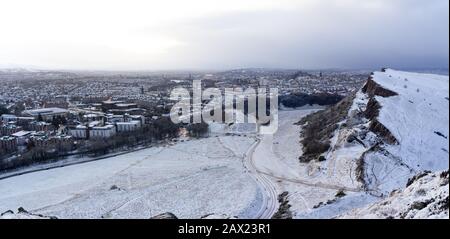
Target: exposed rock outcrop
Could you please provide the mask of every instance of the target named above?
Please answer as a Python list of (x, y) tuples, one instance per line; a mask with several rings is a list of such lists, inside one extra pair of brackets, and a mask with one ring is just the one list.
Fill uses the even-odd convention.
[(373, 96), (389, 97), (398, 95), (397, 93), (385, 88), (381, 86), (373, 80), (372, 75), (367, 81), (365, 85), (363, 86), (362, 91), (364, 93), (368, 94), (370, 98), (375, 97)]
[(152, 217), (149, 219), (178, 219), (173, 213), (167, 212), (165, 213), (163, 213)]
[[(327, 109), (308, 116), (301, 120), (298, 124), (302, 125), (302, 138), (301, 142), (303, 146), (303, 154), (299, 160), (304, 163), (309, 161), (323, 159), (321, 155), (330, 149), (330, 140), (339, 126), (338, 123), (345, 120), (352, 124), (343, 126), (351, 127), (360, 120), (356, 118), (362, 116), (366, 118), (370, 121), (369, 130), (381, 137), (387, 144), (398, 144), (397, 140), (387, 128), (377, 120), (381, 107), (379, 103), (376, 99), (376, 96), (383, 97), (391, 97), (399, 94), (383, 87), (377, 83), (370, 77), (360, 91), (367, 95), (369, 99), (364, 111), (359, 114), (349, 117), (349, 111), (355, 98), (354, 94), (346, 98), (337, 104)], [(361, 143), (357, 137), (352, 140)]]
[(371, 121), (369, 129), (376, 134), (384, 139), (386, 143), (393, 144), (397, 144), (398, 142), (397, 140), (387, 128), (377, 120), (381, 107), (381, 106), (374, 96), (389, 97), (397, 95), (397, 93), (384, 88), (377, 84), (373, 79), (369, 79), (362, 89), (362, 92), (366, 93), (369, 97), (369, 101), (368, 101), (364, 115), (367, 119)]
[[(216, 214), (213, 213), (205, 215), (201, 217), (199, 218), (201, 219), (237, 219), (237, 217), (227, 215), (223, 214)], [(178, 217), (173, 214), (174, 213), (166, 212), (152, 217), (149, 219), (178, 219)]]
[(449, 219), (449, 171), (435, 173), (425, 172), (419, 174), (415, 176), (408, 181), (408, 186), (403, 190), (393, 191), (389, 197), (375, 204), (359, 209), (354, 210), (338, 217), (339, 218), (364, 218), (387, 219), (421, 219), (426, 218), (445, 219)]
[(48, 216), (40, 214), (36, 214), (29, 212), (23, 208), (21, 206), (19, 209), (18, 207), (17, 213), (16, 213), (11, 210), (9, 210), (0, 214), (0, 219), (59, 219), (56, 217), (52, 216)]
[[(384, 197), (392, 192), (411, 185), (432, 173), (426, 172), (413, 177), (417, 172), (427, 171), (448, 170), (448, 77), (435, 75), (405, 72), (386, 69), (382, 72), (374, 72), (364, 85), (351, 100), (345, 113), (334, 113), (343, 116), (338, 124), (330, 120), (333, 112), (321, 111), (307, 117), (301, 122), (304, 129), (308, 129), (309, 139), (302, 141), (305, 150), (310, 143), (311, 148), (321, 149), (318, 154), (307, 154), (300, 158), (303, 163), (320, 158), (332, 161), (333, 172), (343, 173), (339, 177), (347, 177), (347, 167), (351, 166), (350, 176), (352, 182), (344, 182), (363, 190), (372, 196), (379, 197)], [(427, 199), (416, 202), (412, 202), (409, 206), (415, 210), (427, 208), (435, 202)], [(329, 164), (316, 162), (323, 171), (329, 170)], [(328, 148), (322, 147), (319, 143), (325, 143)], [(336, 170), (336, 164), (343, 167)], [(329, 109), (337, 111), (337, 106)], [(446, 183), (444, 177), (442, 184)], [(440, 203), (445, 206), (445, 201)], [(343, 102), (337, 104), (342, 106)]]
[(284, 192), (278, 196), (278, 200), (280, 205), (278, 211), (273, 215), (272, 219), (292, 219), (293, 217), (293, 215), (290, 209), (291, 207), (290, 203), (289, 205), (288, 194), (289, 196), (288, 192)]
[(224, 214), (208, 214), (203, 216), (202, 215), (201, 219), (238, 219), (237, 217), (231, 216)]
[(381, 137), (384, 141), (385, 143), (392, 144), (398, 144), (398, 141), (386, 127), (377, 120), (375, 119), (371, 121), (369, 129), (374, 133)]

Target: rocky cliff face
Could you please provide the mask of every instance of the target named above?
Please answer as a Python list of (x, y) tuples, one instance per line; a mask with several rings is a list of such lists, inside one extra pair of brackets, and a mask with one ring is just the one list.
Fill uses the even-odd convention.
[(419, 174), (409, 180), (407, 187), (403, 190), (393, 191), (389, 197), (375, 204), (359, 209), (354, 210), (339, 217), (348, 219), (353, 218), (391, 219), (395, 218), (408, 219), (425, 219), (429, 218), (438, 219), (449, 219), (449, 171), (435, 173), (427, 172)]
[[(309, 143), (316, 147), (324, 142), (327, 146), (314, 151), (314, 155), (308, 154), (302, 156), (308, 160), (333, 158), (338, 160), (345, 150), (335, 149), (351, 149), (357, 162), (358, 178), (367, 191), (375, 192), (380, 195), (385, 195), (405, 184), (407, 179), (424, 170), (435, 171), (448, 169), (449, 160), (448, 151), (449, 118), (448, 113), (448, 76), (442, 76), (401, 72), (387, 69), (383, 72), (375, 72), (368, 80), (362, 89), (351, 98), (351, 104), (347, 104), (343, 101), (334, 107), (305, 118), (301, 123), (304, 129), (302, 142), (305, 150), (309, 152)], [(340, 140), (332, 141), (333, 136), (339, 136)], [(363, 146), (358, 149), (351, 145)], [(336, 106), (347, 105), (341, 109)]]
[[(306, 118), (300, 123), (306, 131), (302, 134), (304, 150), (309, 148), (308, 143), (315, 142), (324, 142), (328, 143), (326, 148), (320, 148), (315, 155), (304, 155), (309, 160), (331, 162), (320, 166), (330, 176), (328, 180), (345, 186), (358, 187), (370, 195), (382, 198), (386, 197), (394, 191), (403, 190), (409, 179), (425, 171), (436, 172), (449, 169), (449, 80), (448, 76), (444, 76), (403, 72), (387, 69), (381, 72), (374, 72), (364, 86), (354, 96), (346, 99), (349, 103), (338, 112), (329, 112), (340, 109), (335, 107), (317, 113)], [(406, 213), (389, 215), (396, 218), (414, 218)], [(441, 201), (448, 197), (448, 191), (442, 191), (440, 204), (446, 204)], [(340, 115), (332, 120), (332, 115)], [(438, 190), (434, 186), (429, 190)], [(400, 194), (396, 197), (401, 197), (407, 194)], [(340, 180), (351, 177), (351, 180)], [(341, 107), (344, 102), (339, 103)]]

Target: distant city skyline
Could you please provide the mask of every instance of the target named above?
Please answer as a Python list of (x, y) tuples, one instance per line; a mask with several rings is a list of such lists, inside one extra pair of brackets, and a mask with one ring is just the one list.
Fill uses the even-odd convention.
[(449, 69), (449, 0), (364, 0), (241, 0), (214, 1), (208, 0), (124, 1), (98, 0), (94, 1), (18, 0), (0, 2), (0, 28), (2, 32), (0, 39), (0, 66), (27, 66), (48, 69), (125, 71), (188, 70), (221, 70), (242, 68), (323, 69), (378, 69), (385, 66), (400, 69)]

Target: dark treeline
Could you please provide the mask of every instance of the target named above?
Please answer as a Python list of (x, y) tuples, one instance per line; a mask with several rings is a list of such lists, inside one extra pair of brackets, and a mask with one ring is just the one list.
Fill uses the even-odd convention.
[(191, 124), (186, 127), (186, 128), (188, 132), (191, 137), (199, 138), (204, 136), (208, 134), (209, 132), (209, 126), (207, 123), (203, 122), (202, 123), (196, 124)]
[(5, 114), (9, 114), (10, 112), (4, 105), (0, 105), (0, 115)]
[(293, 108), (300, 107), (308, 105), (319, 105), (323, 106), (328, 105), (333, 105), (337, 103), (343, 99), (344, 97), (340, 95), (334, 94), (320, 93), (322, 94), (314, 94), (310, 95), (308, 94), (299, 93), (295, 94), (280, 96), (279, 99), (279, 103), (282, 104), (287, 107)]
[(64, 157), (71, 156), (70, 152), (77, 149), (76, 145), (70, 143), (64, 142), (56, 144), (36, 147), (32, 141), (27, 146), (27, 150), (18, 156), (11, 159), (4, 158), (0, 160), (0, 171), (5, 171), (38, 163), (49, 162), (55, 161)]

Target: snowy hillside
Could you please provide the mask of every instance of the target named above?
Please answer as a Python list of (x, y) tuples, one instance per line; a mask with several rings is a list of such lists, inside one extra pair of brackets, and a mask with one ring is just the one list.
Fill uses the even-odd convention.
[[(449, 166), (449, 80), (448, 76), (410, 73), (390, 70), (383, 72), (377, 72), (372, 75), (373, 84), (371, 88), (371, 80), (366, 84), (364, 97), (369, 98), (366, 108), (366, 116), (371, 120), (369, 128), (384, 140), (375, 144), (371, 143), (374, 147), (366, 153), (364, 161), (365, 175), (366, 182), (369, 189), (387, 193), (406, 183), (407, 179), (420, 172), (427, 170), (431, 171), (446, 170)], [(389, 91), (396, 95), (384, 95)]]
[(437, 219), (449, 219), (449, 171), (444, 172), (433, 173), (425, 173), (418, 175), (410, 181), (409, 185), (405, 190), (393, 192), (391, 196), (382, 201), (366, 207), (352, 211), (340, 217), (341, 218), (370, 218), (374, 219), (393, 218), (418, 219), (430, 218)]
[[(332, 134), (330, 149), (323, 154), (333, 169), (332, 177), (337, 172), (341, 172), (337, 180), (349, 176), (360, 183), (362, 187), (373, 195), (380, 196), (387, 195), (392, 191), (403, 187), (409, 178), (423, 171), (432, 171), (447, 170), (449, 166), (449, 80), (448, 76), (412, 73), (396, 71), (387, 69), (382, 72), (375, 72), (360, 91), (356, 93), (352, 104), (349, 108), (347, 118), (337, 123), (338, 127)], [(349, 171), (345, 168), (353, 168)], [(350, 173), (355, 175), (344, 175)]]
[(382, 86), (399, 94), (400, 95), (386, 98), (380, 97), (375, 97), (381, 106), (380, 114), (378, 118), (381, 123), (386, 126), (399, 142), (400, 147), (393, 149), (409, 166), (416, 170), (437, 170), (448, 168), (449, 162), (449, 143), (448, 139), (449, 131), (449, 80), (448, 76), (444, 76), (398, 72), (389, 70), (384, 73), (375, 73), (373, 79)]
[[(301, 157), (300, 160), (314, 169), (313, 180), (338, 185), (346, 192), (346, 196), (322, 202), (309, 211), (296, 213), (298, 218), (329, 218), (344, 214), (353, 208), (360, 208), (382, 199), (397, 190), (403, 190), (409, 179), (425, 171), (435, 172), (449, 170), (449, 76), (401, 72), (388, 69), (373, 73), (363, 88), (354, 95), (327, 110), (308, 116), (299, 122), (303, 127), (302, 139), (308, 139), (306, 142), (302, 140), (304, 150), (316, 150), (307, 157)], [(314, 148), (315, 145), (324, 145), (320, 148)], [(315, 142), (312, 146), (307, 144), (311, 141)], [(448, 195), (448, 190), (443, 193)]]

